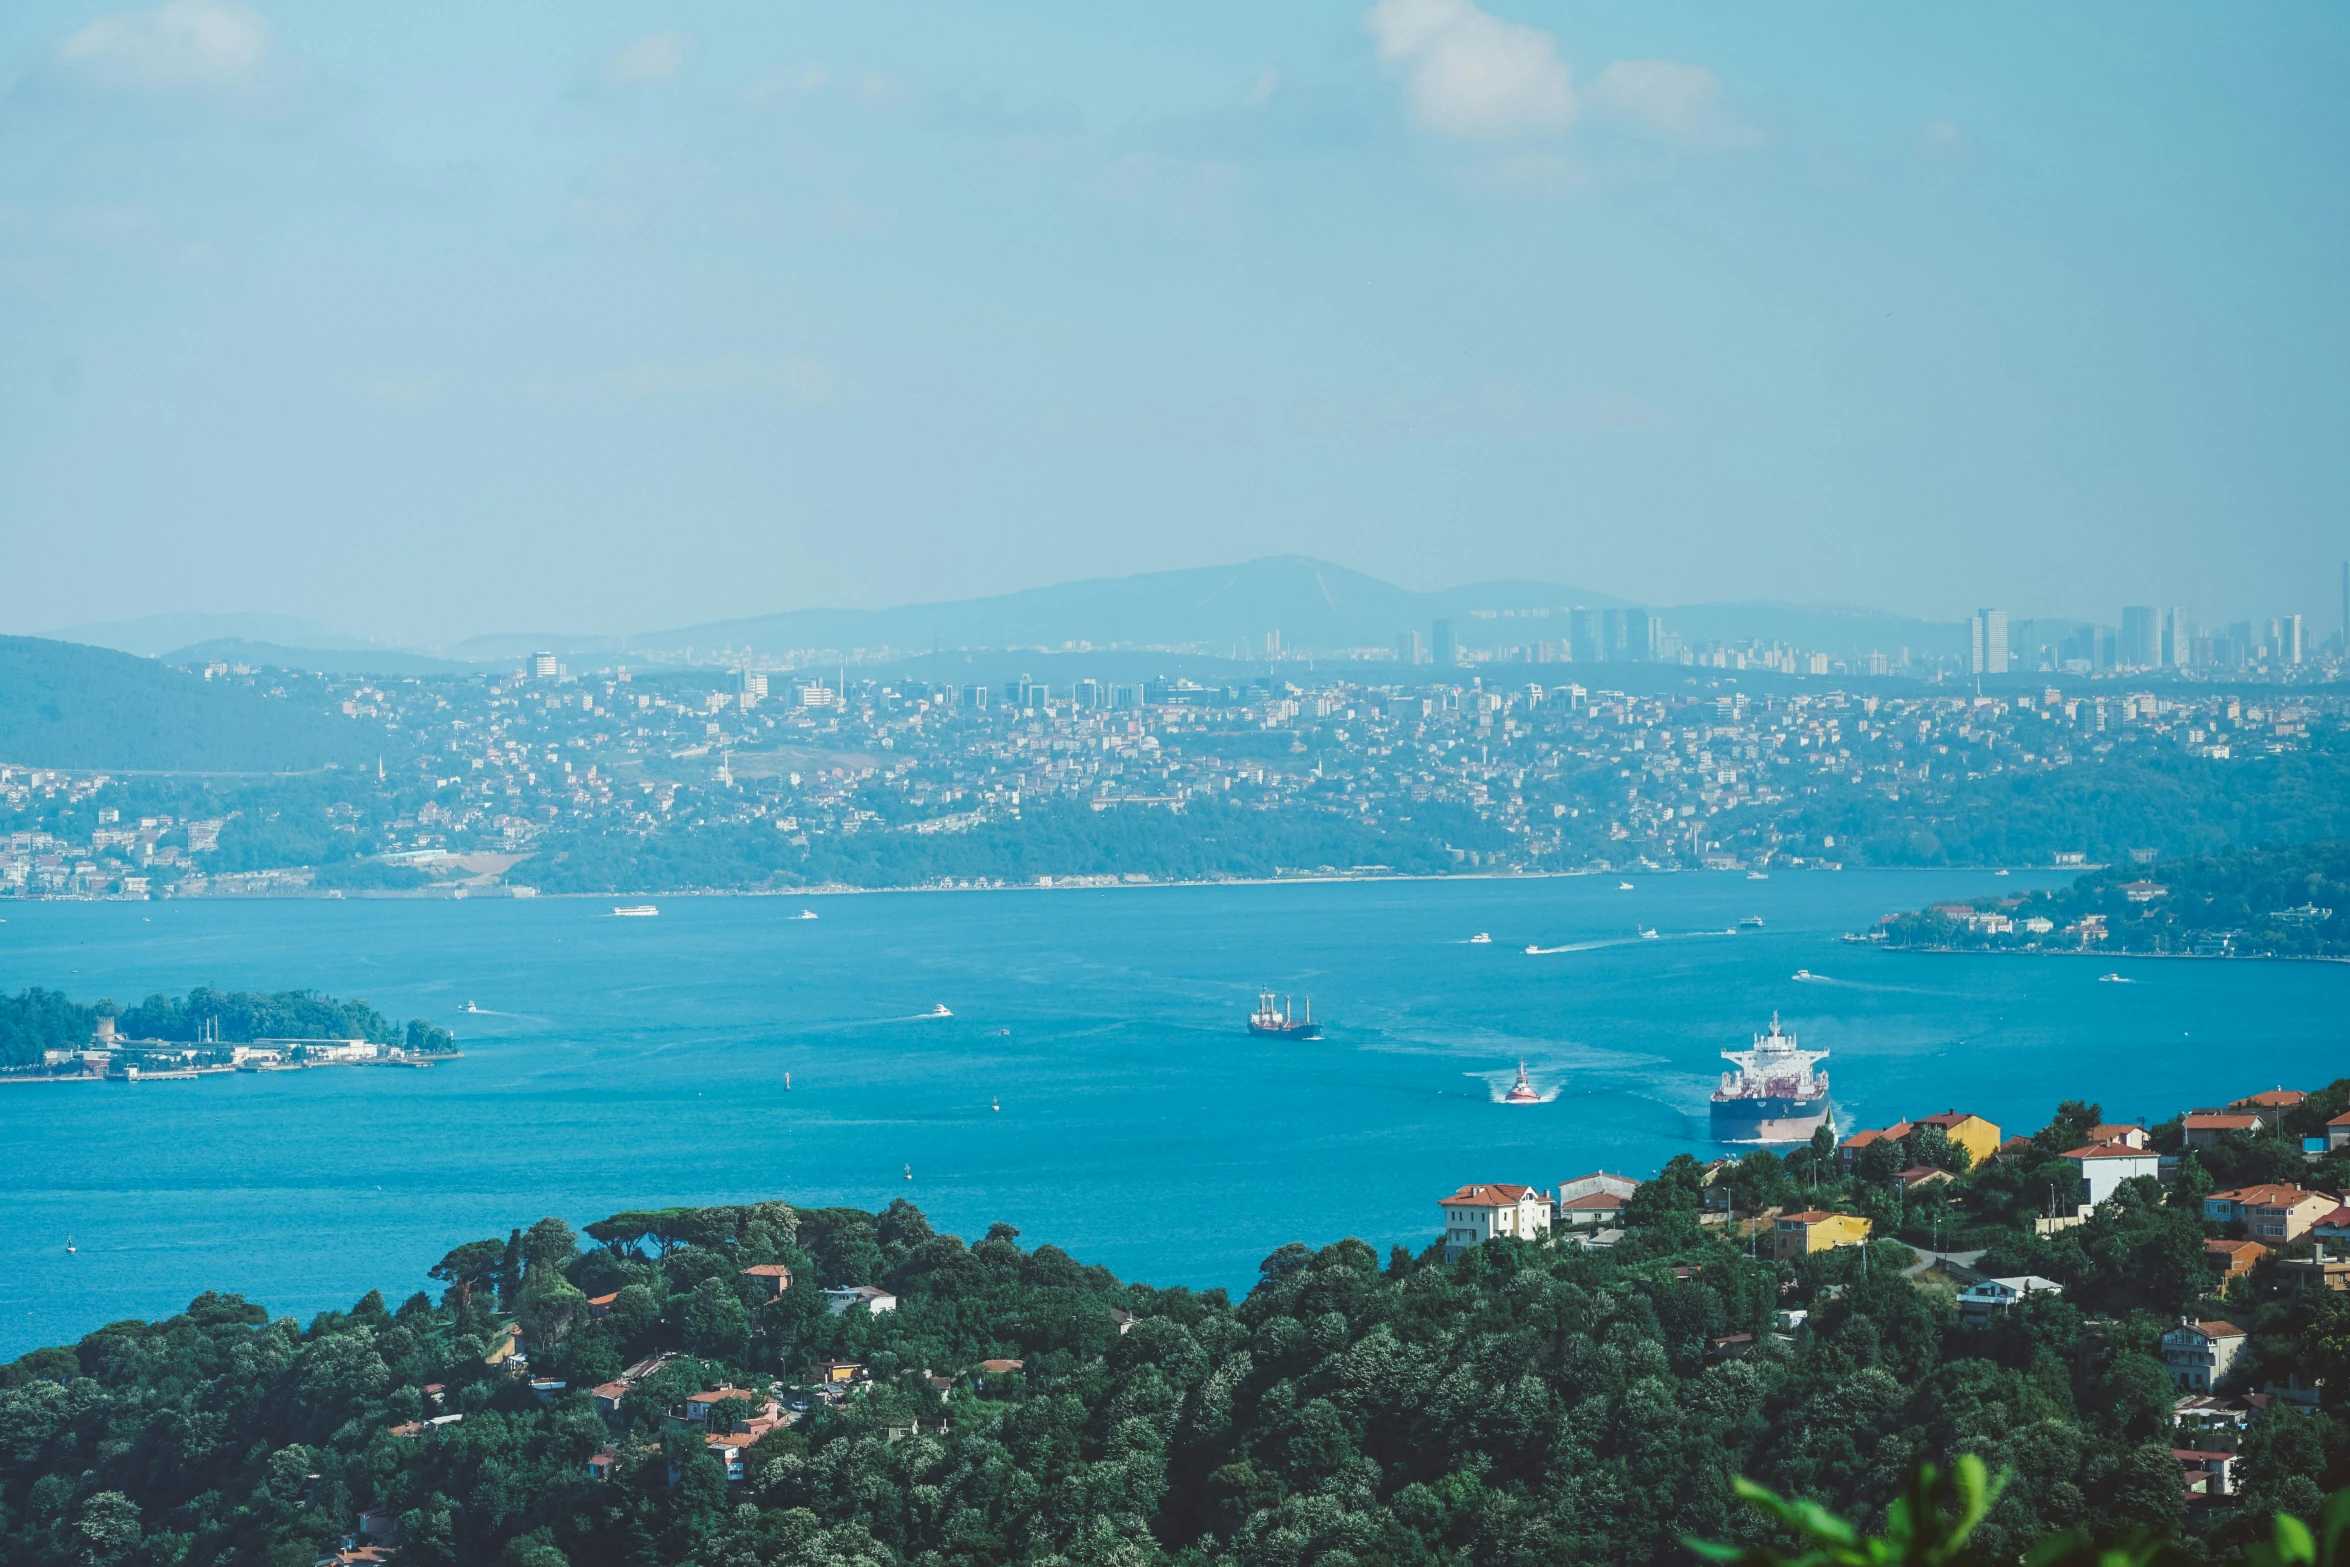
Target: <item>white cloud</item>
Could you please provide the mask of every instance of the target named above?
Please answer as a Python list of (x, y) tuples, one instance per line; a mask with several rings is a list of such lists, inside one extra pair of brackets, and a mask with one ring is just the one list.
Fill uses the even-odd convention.
[(1575, 109), (1568, 65), (1558, 57), (1555, 37), (1544, 30), (1498, 18), (1467, 0), (1380, 0), (1364, 18), (1383, 59), (1406, 69), (1406, 97), (1415, 118), (1427, 129), (1446, 136), (1488, 139), (1555, 133), (1568, 127)]
[(261, 86), (272, 64), (272, 39), (265, 19), (251, 7), (233, 0), (169, 0), (155, 9), (119, 11), (103, 15), (59, 42), (56, 61), (65, 71), (102, 86), (127, 91), (207, 90), (232, 92)]
[(1953, 121), (1939, 118), (1926, 123), (1920, 130), (1920, 143), (1928, 156), (1943, 158), (1956, 157), (1964, 148), (1964, 138), (1960, 128)]
[(688, 34), (671, 31), (650, 34), (611, 52), (604, 60), (602, 74), (605, 85), (617, 89), (640, 87), (667, 81), (679, 75), (690, 61), (696, 47), (696, 40)]
[(1619, 61), (1608, 66), (1595, 78), (1583, 99), (1591, 113), (1622, 121), (1661, 137), (1687, 141), (1705, 139), (1718, 128), (1717, 113), (1719, 82), (1713, 71), (1665, 59)]
[(1279, 87), (1279, 74), (1277, 68), (1268, 66), (1257, 77), (1244, 96), (1244, 102), (1251, 107), (1261, 106), (1271, 101)]

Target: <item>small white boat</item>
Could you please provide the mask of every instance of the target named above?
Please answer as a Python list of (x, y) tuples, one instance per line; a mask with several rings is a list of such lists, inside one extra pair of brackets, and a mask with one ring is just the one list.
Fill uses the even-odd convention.
[(1998, 877), (2004, 877), (2010, 875), (2009, 870), (2003, 868), (1995, 870), (1993, 874)]
[(78, 1249), (71, 1238), (69, 1237), (65, 1245), (65, 1251), (69, 1254), (76, 1254)]
[(1492, 939), (1489, 933), (1480, 931), (1468, 939), (1468, 944), (1490, 944)]
[(1810, 981), (1816, 978), (1808, 969), (1800, 969), (1791, 977), (1797, 981)]
[(477, 1014), (480, 1010), (475, 1002), (469, 999), (462, 1003), (459, 1010), (462, 1014)]
[(1530, 943), (1524, 949), (1525, 955), (1542, 955), (1543, 950), (1539, 945)]
[(613, 911), (614, 917), (656, 917), (659, 911), (654, 905), (645, 904), (643, 905), (615, 906)]
[(1641, 939), (1660, 939), (1658, 931), (1653, 928), (1638, 928), (1638, 932)]
[(2129, 979), (2117, 972), (2110, 972), (2098, 978), (2100, 983), (2133, 983)]
[(991, 1098), (991, 1111), (1000, 1113), (1000, 1100)]
[(1767, 873), (1757, 870), (1748, 872), (1746, 879), (1750, 881), (1760, 881), (1769, 879)]
[(949, 1008), (943, 1004), (936, 1004), (926, 1016), (933, 1018), (947, 1018), (953, 1016)]
[(794, 916), (793, 919), (804, 921), (813, 921), (819, 917), (814, 911), (804, 909)]
[(1634, 885), (1628, 881), (1620, 881), (1618, 890), (1630, 891), (1635, 890)]

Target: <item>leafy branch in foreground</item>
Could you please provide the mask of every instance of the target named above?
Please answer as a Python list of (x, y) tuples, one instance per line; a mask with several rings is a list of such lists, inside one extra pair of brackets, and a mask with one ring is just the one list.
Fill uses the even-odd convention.
[[(1993, 1478), (1978, 1456), (1960, 1455), (1946, 1480), (1932, 1463), (1916, 1467), (1888, 1511), (1883, 1535), (1865, 1535), (1849, 1521), (1810, 1499), (1789, 1499), (1740, 1475), (1732, 1478), (1737, 1498), (1777, 1523), (1806, 1547), (1794, 1555), (1764, 1544), (1684, 1539), (1698, 1557), (1730, 1567), (1942, 1567), (1965, 1558), (1971, 1535), (1996, 1502), (2009, 1477), (2006, 1471)], [(2023, 1555), (2023, 1567), (2189, 1567), (2196, 1559), (2158, 1531), (2137, 1529), (2101, 1544), (2085, 1529), (2073, 1528), (2046, 1537)], [(2316, 1530), (2290, 1513), (2275, 1514), (2272, 1541), (2251, 1544), (2244, 1556), (2250, 1567), (2350, 1567), (2350, 1488), (2327, 1498)]]
[(1884, 1536), (1864, 1536), (1853, 1524), (1810, 1499), (1790, 1500), (1740, 1475), (1732, 1479), (1739, 1500), (1774, 1520), (1809, 1548), (1791, 1556), (1769, 1545), (1690, 1539), (1684, 1542), (1700, 1557), (1734, 1567), (1888, 1567), (1892, 1564), (1938, 1567), (1957, 1559), (2007, 1483), (2006, 1471), (1992, 1478), (1979, 1456), (1960, 1455), (1946, 1481), (1933, 1463), (1913, 1469), (1900, 1496), (1889, 1506)]

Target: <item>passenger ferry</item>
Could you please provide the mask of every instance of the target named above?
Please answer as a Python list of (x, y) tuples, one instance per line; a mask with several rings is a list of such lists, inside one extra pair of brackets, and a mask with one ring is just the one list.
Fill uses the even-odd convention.
[(614, 906), (613, 913), (615, 917), (626, 917), (633, 918), (658, 916), (658, 908), (652, 905)]

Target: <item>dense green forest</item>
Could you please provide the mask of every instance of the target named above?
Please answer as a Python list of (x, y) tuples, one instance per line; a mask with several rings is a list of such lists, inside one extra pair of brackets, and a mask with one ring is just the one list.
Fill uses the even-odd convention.
[(287, 675), (279, 696), (238, 683), (209, 682), (184, 669), (100, 648), (27, 637), (0, 637), (0, 761), (33, 767), (251, 772), (308, 771), (332, 762), (373, 765), (382, 743), (332, 712), (324, 687)]
[[(379, 1293), (300, 1325), (232, 1295), (207, 1294), (164, 1322), (121, 1322), (0, 1369), (0, 1555), (23, 1564), (301, 1563), (372, 1515), (409, 1563), (590, 1564), (1248, 1564), (1641, 1563), (1683, 1560), (1682, 1538), (1786, 1543), (1769, 1516), (1735, 1506), (1735, 1476), (1882, 1522), (1913, 1465), (1974, 1457), (2006, 1478), (1959, 1561), (2008, 1561), (2054, 1529), (2109, 1543), (2151, 1529), (2187, 1561), (2228, 1562), (2267, 1533), (2272, 1509), (2310, 1513), (2350, 1472), (2350, 1429), (2336, 1394), (2312, 1409), (2270, 1399), (2242, 1435), (2242, 1495), (2187, 1508), (2158, 1334), (2179, 1315), (2226, 1316), (2251, 1332), (2246, 1385), (2310, 1376), (2350, 1387), (2350, 1296), (2281, 1294), (2266, 1269), (2214, 1291), (2198, 1197), (2217, 1173), (2291, 1155), (2247, 1144), (2184, 1159), (2175, 1188), (2140, 1177), (2079, 1228), (2038, 1240), (2027, 1223), (2099, 1107), (2068, 1102), (2031, 1144), (1976, 1170), (1929, 1127), (1878, 1158), (1939, 1159), (1961, 1172), (1912, 1204), (1866, 1173), (1837, 1174), (1832, 1139), (1708, 1171), (1683, 1155), (1634, 1194), (1612, 1250), (1502, 1239), (1445, 1262), (1440, 1247), (1379, 1257), (1358, 1241), (1274, 1249), (1247, 1297), (1125, 1282), (1001, 1225), (967, 1245), (900, 1201), (879, 1214), (770, 1204), (619, 1214), (579, 1235), (557, 1218), (455, 1247), (432, 1272), (442, 1291), (393, 1306)], [(1960, 1232), (2065, 1285), (1978, 1327), (1953, 1311), (1951, 1287), (1895, 1238), (1781, 1262), (1741, 1233), (1743, 1216), (1798, 1205), (1866, 1209), (1902, 1235)], [(717, 1430), (744, 1429), (773, 1385), (814, 1386), (837, 1361), (848, 1381), (751, 1442), (735, 1483), (682, 1411), (687, 1393), (739, 1389), (712, 1409)], [(897, 1310), (830, 1315), (818, 1286), (885, 1285)], [(517, 1328), (530, 1375), (491, 1363)], [(788, 1267), (780, 1295), (745, 1268)]]
[(535, 856), (514, 874), (550, 892), (668, 891), (701, 888), (766, 888), (826, 884), (872, 887), (912, 885), (948, 878), (1031, 881), (1038, 876), (1137, 874), (1159, 879), (1274, 876), (1277, 872), (1376, 865), (1423, 874), (1456, 867), (1448, 846), (1483, 826), (1468, 812), (1428, 811), (1425, 817), (1384, 832), (1326, 811), (1253, 809), (1244, 804), (1199, 801), (1180, 812), (1138, 806), (1098, 812), (1081, 803), (1057, 802), (962, 832), (857, 831), (810, 838), (804, 847), (766, 823), (733, 823), (651, 833), (608, 832), (571, 835)]
[(1887, 941), (1894, 945), (1999, 949), (2256, 956), (2350, 957), (2350, 836), (2281, 847), (2247, 848), (2216, 855), (2107, 867), (2085, 874), (2065, 888), (1988, 898), (1906, 914), (1885, 925)]
[(12, 997), (0, 992), (0, 1071), (40, 1065), (44, 1051), (87, 1047), (100, 1016), (115, 1016), (118, 1033), (127, 1038), (195, 1042), (208, 1023), (217, 1043), (240, 1044), (263, 1038), (319, 1038), (362, 1039), (401, 1046), (419, 1053), (445, 1053), (456, 1048), (450, 1032), (420, 1019), (398, 1026), (363, 1001), (345, 1001), (302, 990), (269, 993), (225, 992), (202, 986), (180, 999), (157, 993), (126, 1009), (105, 998), (87, 1006), (55, 992), (33, 986)]

